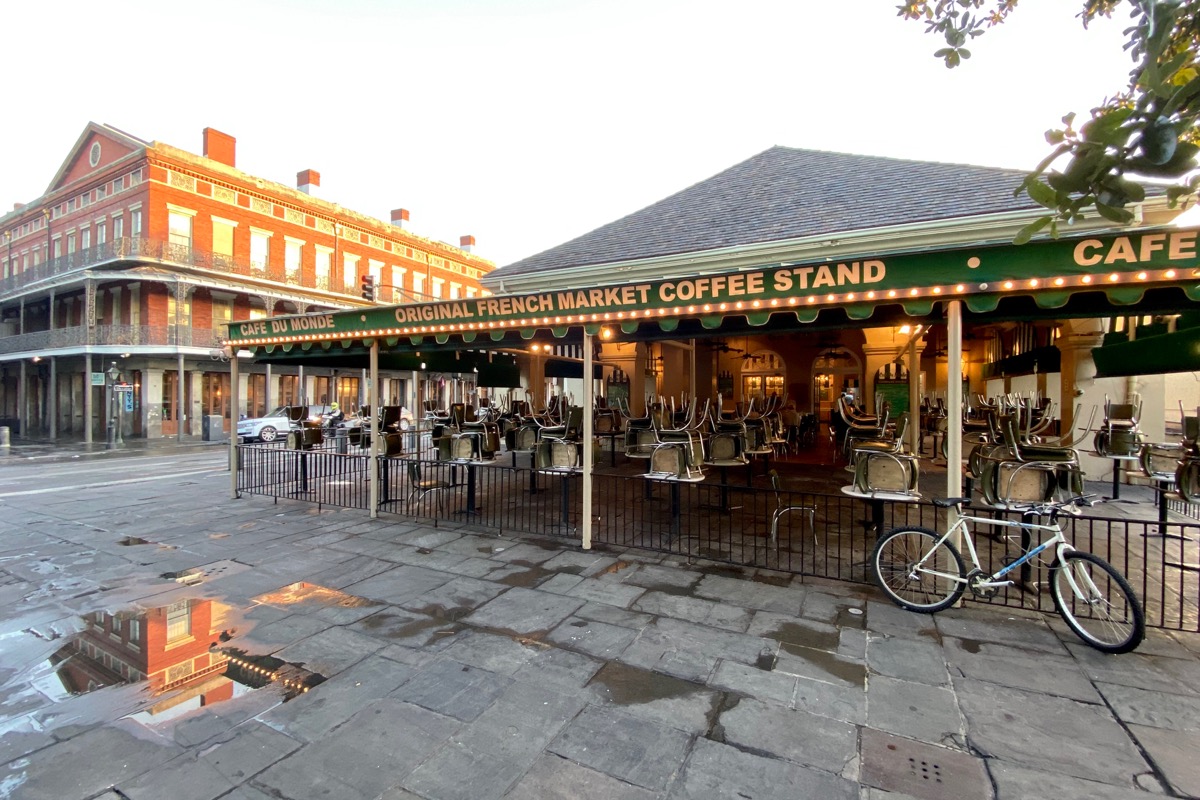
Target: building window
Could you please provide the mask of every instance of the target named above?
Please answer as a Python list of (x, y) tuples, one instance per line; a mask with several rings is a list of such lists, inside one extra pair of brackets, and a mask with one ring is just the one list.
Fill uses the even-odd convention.
[(96, 223), (95, 230), (96, 228), (96, 245), (102, 245), (106, 243), (106, 237), (107, 227), (105, 223), (102, 221)]
[(168, 328), (175, 328), (177, 324), (181, 328), (190, 328), (191, 324), (191, 307), (190, 300), (186, 300), (181, 304), (177, 308), (177, 304), (174, 292), (168, 292), (167, 301), (167, 324)]
[(169, 605), (166, 609), (167, 619), (167, 641), (172, 642), (190, 636), (191, 628), (190, 601), (186, 600)]
[(315, 249), (315, 260), (316, 288), (326, 290), (330, 290), (330, 280), (332, 257), (333, 251), (329, 248), (317, 245)]
[(431, 293), (434, 298), (440, 299), (443, 295), (443, 287), (445, 280), (438, 278), (432, 278), (432, 289)]
[(212, 250), (215, 255), (223, 256), (228, 259), (232, 259), (234, 252), (234, 229), (238, 223), (214, 217), (212, 221)]
[(426, 299), (424, 295), (424, 276), (416, 273), (413, 273), (413, 291), (414, 299), (418, 302), (422, 302)]
[(450, 290), (449, 299), (459, 299), (461, 296), (461, 287), (459, 283), (450, 282)]
[(90, 227), (85, 227), (80, 230), (80, 246), (81, 250), (88, 250), (91, 246), (91, 231)]
[(361, 259), (359, 255), (344, 254), (344, 288), (347, 293), (358, 294), (358, 266)]
[(135, 238), (140, 237), (142, 233), (142, 216), (140, 210), (131, 210), (130, 218), (131, 222), (131, 230), (130, 235)]
[(269, 244), (271, 233), (267, 231), (252, 228), (250, 240), (250, 259), (252, 268), (261, 271), (265, 270), (269, 262)]
[(140, 630), (141, 624), (141, 619), (131, 619), (129, 622), (128, 641), (129, 645), (134, 648), (140, 648), (141, 636)]
[(181, 210), (170, 210), (168, 214), (168, 237), (170, 245), (191, 249), (193, 240), (193, 219), (194, 213)]
[(297, 277), (301, 268), (302, 250), (305, 241), (289, 237), (285, 237), (285, 269), (289, 277)]
[(124, 228), (123, 224), (124, 220), (122, 216), (115, 216), (112, 220), (112, 235), (115, 240), (123, 237), (124, 233)]

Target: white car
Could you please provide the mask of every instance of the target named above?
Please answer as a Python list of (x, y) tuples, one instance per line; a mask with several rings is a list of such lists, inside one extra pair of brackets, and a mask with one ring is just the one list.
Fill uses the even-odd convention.
[[(237, 435), (242, 441), (252, 441), (271, 442), (293, 430), (299, 430), (300, 426), (289, 419), (288, 414), (289, 406), (281, 406), (264, 416), (255, 418), (238, 420)], [(319, 422), (324, 414), (329, 413), (328, 405), (309, 405), (307, 417), (309, 421)]]

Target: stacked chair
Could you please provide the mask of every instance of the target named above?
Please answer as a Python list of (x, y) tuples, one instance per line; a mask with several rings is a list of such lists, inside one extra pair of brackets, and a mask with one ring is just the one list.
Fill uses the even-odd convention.
[[(700, 415), (696, 414), (697, 404), (694, 400), (686, 406), (687, 410), (679, 421), (671, 423), (676, 426), (670, 428), (653, 426), (656, 442), (650, 454), (648, 472), (643, 477), (660, 480), (675, 480), (700, 483), (705, 477), (701, 466), (704, 461), (704, 446), (701, 428), (707, 416), (707, 403)], [(676, 420), (672, 398), (670, 415), (664, 415), (662, 419)]]
[(1100, 455), (1105, 457), (1138, 456), (1144, 436), (1139, 429), (1139, 423), (1142, 405), (1140, 399), (1135, 403), (1111, 403), (1106, 395), (1104, 419), (1094, 438), (1094, 449)]
[(906, 412), (899, 415), (894, 426), (884, 425), (881, 437), (873, 439), (858, 435), (852, 439), (850, 461), (854, 474), (854, 486), (856, 491), (865, 494), (883, 493), (905, 495), (916, 495), (918, 490), (919, 469), (916, 455), (906, 451), (905, 438), (910, 420), (910, 415)]
[(1083, 476), (1077, 454), (1073, 447), (1040, 443), (1021, 426), (1021, 415), (1014, 413), (1003, 413), (995, 416), (994, 425), (1001, 439), (1000, 446), (988, 449), (979, 459), (980, 489), (986, 503), (1001, 507), (1016, 503), (1041, 502), (1052, 499), (1057, 493), (1063, 496), (1077, 496), (1083, 493)]

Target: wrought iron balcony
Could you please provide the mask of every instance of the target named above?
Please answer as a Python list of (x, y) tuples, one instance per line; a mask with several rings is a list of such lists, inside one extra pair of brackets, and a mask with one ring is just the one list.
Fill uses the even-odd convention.
[[(31, 284), (84, 269), (128, 261), (149, 260), (182, 267), (269, 281), (288, 286), (302, 287), (301, 273), (276, 264), (263, 265), (237, 260), (229, 256), (156, 239), (121, 238), (56, 258), (0, 280), (0, 298)], [(358, 286), (340, 288), (331, 285), (327, 277), (309, 288), (357, 297)]]
[(76, 348), (90, 345), (97, 346), (114, 345), (126, 347), (140, 346), (218, 348), (222, 346), (224, 332), (206, 327), (198, 328), (162, 326), (98, 325), (89, 329), (85, 326), (75, 326), (8, 336), (0, 338), (0, 354), (4, 354)]

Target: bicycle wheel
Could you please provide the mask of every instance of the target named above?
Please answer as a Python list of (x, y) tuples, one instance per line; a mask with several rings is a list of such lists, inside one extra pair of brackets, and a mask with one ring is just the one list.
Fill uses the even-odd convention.
[(1115, 568), (1096, 555), (1080, 551), (1069, 551), (1051, 572), (1051, 592), (1057, 611), (1070, 628), (1090, 646), (1107, 653), (1124, 653), (1134, 650), (1145, 637), (1145, 622), (1142, 607), (1127, 581)]
[[(876, 583), (893, 602), (908, 610), (924, 613), (931, 613), (945, 609), (956, 602), (964, 592), (965, 565), (959, 552), (948, 542), (937, 543), (940, 536), (934, 531), (919, 527), (902, 527), (888, 531), (880, 538), (872, 555), (870, 563)], [(925, 555), (929, 554), (919, 569), (915, 566)]]

